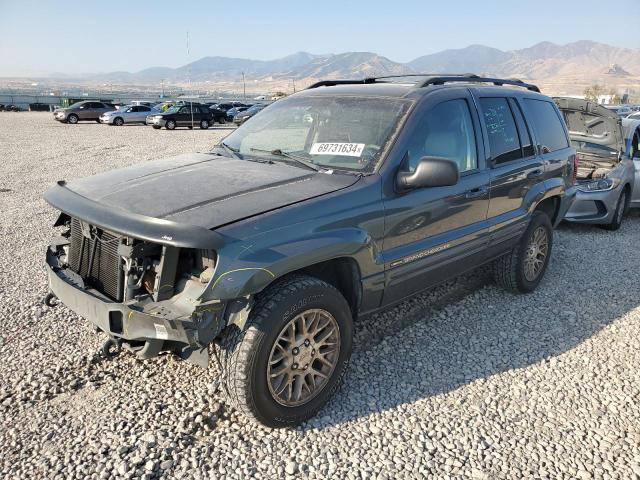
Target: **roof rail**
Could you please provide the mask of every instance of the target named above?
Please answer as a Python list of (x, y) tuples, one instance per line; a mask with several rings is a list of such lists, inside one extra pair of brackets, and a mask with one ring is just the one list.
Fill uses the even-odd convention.
[(317, 82), (306, 88), (308, 89), (312, 89), (324, 86), (349, 85), (347, 84), (366, 84), (375, 83), (375, 78), (365, 78), (358, 80), (325, 80)]
[(526, 88), (528, 90), (540, 93), (540, 89), (535, 85), (526, 83), (518, 79), (504, 79), (484, 77), (469, 73), (465, 74), (423, 74), (392, 75), (375, 77), (368, 77), (358, 80), (322, 80), (311, 85), (306, 89), (312, 89), (324, 86), (364, 84), (385, 83), (384, 79), (412, 77), (423, 77), (423, 80), (417, 80), (415, 86), (419, 88), (431, 85), (444, 85), (444, 83), (453, 82), (491, 83), (497, 86), (510, 85)]
[(491, 83), (498, 86), (511, 85), (525, 88), (528, 90), (540, 93), (540, 89), (535, 85), (526, 83), (518, 79), (504, 79), (485, 77), (481, 77), (477, 75), (442, 75), (438, 76), (431, 76), (416, 84), (417, 87), (425, 87), (431, 85), (442, 85), (448, 82), (463, 82), (486, 83)]
[[(367, 77), (358, 80), (354, 79), (325, 80), (319, 81), (306, 88), (308, 89), (312, 89), (324, 86), (349, 85), (352, 84), (362, 84), (385, 83), (378, 80), (411, 77), (423, 77), (446, 76), (454, 76), (457, 74), (445, 74), (447, 73), (429, 74), (422, 73), (420, 74), (391, 75), (372, 77)], [(468, 76), (473, 76), (473, 74), (462, 74)]]

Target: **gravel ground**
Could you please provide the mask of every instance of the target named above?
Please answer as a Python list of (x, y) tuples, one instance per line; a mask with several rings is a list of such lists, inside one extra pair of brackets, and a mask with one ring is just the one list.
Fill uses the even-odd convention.
[(64, 125), (54, 122), (48, 113), (0, 113), (0, 209), (0, 426), (0, 478), (353, 478), (629, 478), (640, 477), (640, 287), (640, 216), (635, 212), (617, 233), (590, 227), (562, 226), (556, 233), (552, 262), (543, 283), (533, 295), (511, 296), (492, 285), (481, 270), (356, 324), (355, 352), (343, 387), (318, 417), (299, 429), (274, 431), (254, 426), (226, 405), (214, 389), (215, 369), (202, 370), (166, 356), (143, 362), (126, 353), (107, 363), (94, 354), (105, 339), (90, 331), (85, 321), (63, 307), (44, 309), (40, 301), (48, 290), (41, 262), (56, 214), (41, 198), (43, 191), (57, 179), (70, 179), (175, 153), (204, 150), (229, 131), (220, 127), (205, 131), (158, 131), (145, 127), (110, 127), (94, 124)]

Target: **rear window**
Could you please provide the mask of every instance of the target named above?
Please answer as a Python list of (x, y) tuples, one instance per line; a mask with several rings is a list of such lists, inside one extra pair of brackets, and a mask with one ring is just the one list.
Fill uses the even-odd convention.
[(528, 120), (532, 123), (541, 149), (541, 153), (545, 153), (552, 152), (566, 148), (568, 144), (564, 128), (555, 108), (553, 103), (544, 100), (524, 99), (524, 105)]
[(489, 140), (489, 145), (491, 157), (494, 164), (504, 163), (522, 158), (522, 151), (515, 121), (512, 113), (506, 98), (481, 98), (480, 103)]

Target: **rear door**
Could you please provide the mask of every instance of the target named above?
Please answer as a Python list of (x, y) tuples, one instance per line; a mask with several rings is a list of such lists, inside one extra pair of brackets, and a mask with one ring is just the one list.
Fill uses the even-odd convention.
[(530, 125), (526, 124), (519, 103), (507, 94), (503, 96), (479, 93), (475, 94), (481, 113), (484, 139), (487, 150), (487, 161), (490, 166), (490, 198), (488, 212), (488, 225), (491, 244), (493, 249), (498, 251), (509, 248), (517, 240), (524, 229), (528, 220), (528, 194), (539, 182), (544, 182), (545, 168), (543, 160), (538, 157), (533, 143)]
[(93, 106), (93, 102), (85, 102), (79, 106), (77, 112), (79, 119), (83, 120), (92, 119), (95, 114), (92, 110)]
[(385, 236), (383, 249), (386, 283), (383, 304), (389, 304), (429, 287), (472, 267), (474, 255), (483, 253), (486, 245), (486, 219), (489, 196), (489, 174), (482, 159), (482, 143), (478, 116), (469, 93), (466, 89), (454, 89), (426, 97), (408, 126), (410, 132), (405, 161), (412, 171), (423, 156), (446, 157), (457, 162), (461, 177), (456, 185), (416, 189), (405, 193), (391, 192), (385, 195)]
[(187, 126), (191, 125), (191, 120), (190, 105), (183, 105), (175, 116), (176, 118), (176, 122), (178, 126)]
[(149, 113), (151, 109), (147, 106), (139, 105), (140, 106), (135, 106), (133, 111), (129, 120), (131, 122), (140, 122), (144, 123), (146, 120), (146, 118)]

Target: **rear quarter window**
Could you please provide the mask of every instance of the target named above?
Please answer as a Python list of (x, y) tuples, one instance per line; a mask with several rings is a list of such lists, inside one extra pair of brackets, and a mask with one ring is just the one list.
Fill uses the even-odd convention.
[(533, 126), (542, 153), (551, 152), (563, 149), (569, 146), (565, 133), (564, 127), (553, 103), (546, 100), (524, 99), (523, 102), (527, 119)]

